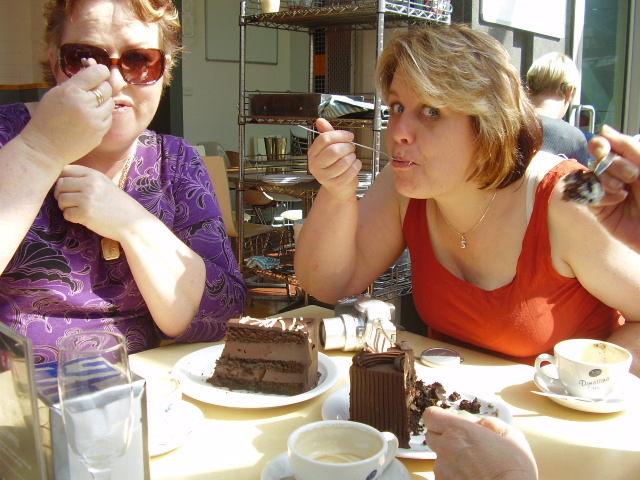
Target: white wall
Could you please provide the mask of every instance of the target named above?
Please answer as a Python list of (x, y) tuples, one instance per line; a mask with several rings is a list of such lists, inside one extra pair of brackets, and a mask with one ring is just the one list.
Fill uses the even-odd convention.
[[(43, 25), (41, 6), (43, 0), (0, 0), (0, 85), (21, 85), (38, 83), (42, 81), (39, 64), (42, 50), (40, 42)], [(38, 35), (32, 35), (37, 30)]]
[[(187, 140), (194, 144), (204, 141), (217, 141), (227, 150), (238, 150), (238, 135), (239, 63), (233, 62), (207, 61), (205, 57), (205, 8), (203, 0), (194, 0), (192, 4), (194, 24), (192, 38), (184, 38), (185, 52), (183, 58), (183, 87), (184, 135)], [(308, 36), (304, 34), (278, 31), (278, 65), (247, 64), (246, 73), (246, 90), (281, 91), (307, 91), (308, 53)], [(284, 127), (251, 126), (247, 126), (247, 139), (272, 134), (288, 135), (288, 130)], [(228, 47), (239, 43), (239, 36), (234, 31), (234, 25), (229, 25)], [(239, 13), (239, 0), (227, 0), (223, 5)]]

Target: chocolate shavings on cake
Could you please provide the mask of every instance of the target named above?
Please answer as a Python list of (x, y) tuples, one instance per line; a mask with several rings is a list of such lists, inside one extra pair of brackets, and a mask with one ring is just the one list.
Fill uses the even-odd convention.
[(578, 170), (570, 173), (565, 179), (565, 183), (563, 193), (563, 200), (568, 201), (574, 201), (581, 204), (588, 205), (594, 205), (599, 203), (603, 198), (605, 193), (603, 188), (597, 175), (591, 171)]
[[(499, 414), (497, 410), (490, 413), (482, 413), (482, 405), (477, 397), (470, 401), (465, 399), (457, 392), (453, 392), (447, 396), (446, 391), (441, 383), (437, 382), (427, 385), (421, 380), (417, 380), (415, 385), (416, 389), (416, 394), (411, 405), (411, 413), (410, 426), (412, 435), (420, 435), (424, 433), (425, 429), (422, 423), (422, 416), (424, 412), (428, 407), (435, 406), (445, 409), (451, 408), (457, 403), (457, 410), (466, 411), (472, 414), (498, 416)], [(488, 408), (491, 410), (495, 407), (489, 403)]]

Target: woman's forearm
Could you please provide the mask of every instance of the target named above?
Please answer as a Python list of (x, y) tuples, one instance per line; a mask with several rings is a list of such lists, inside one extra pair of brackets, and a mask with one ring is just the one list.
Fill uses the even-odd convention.
[(345, 202), (336, 200), (321, 188), (318, 194), (302, 230), (296, 247), (295, 264), (296, 277), (305, 291), (322, 301), (333, 303), (343, 296), (350, 294), (352, 276), (357, 264), (357, 246), (356, 241), (358, 218), (358, 202), (356, 198)]
[(0, 206), (0, 233), (0, 274), (4, 270), (28, 231), (41, 207), (45, 197), (56, 180), (62, 167), (50, 161), (43, 155), (32, 149), (18, 136), (0, 149)]
[(633, 356), (633, 362), (631, 368), (631, 373), (637, 376), (640, 376), (640, 322), (634, 321), (627, 321), (627, 323), (614, 332), (607, 340), (625, 348), (631, 352)]
[(150, 215), (147, 219), (137, 224), (123, 240), (123, 248), (137, 285), (156, 324), (169, 337), (177, 336), (185, 331), (198, 311), (204, 290), (206, 273), (203, 259), (188, 247), (177, 237), (158, 219)]

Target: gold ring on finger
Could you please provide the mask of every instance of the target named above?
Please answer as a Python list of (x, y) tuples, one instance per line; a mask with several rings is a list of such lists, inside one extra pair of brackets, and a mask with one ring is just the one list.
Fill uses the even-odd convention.
[(98, 102), (98, 107), (102, 105), (105, 101), (105, 98), (101, 91), (99, 89), (95, 89), (90, 91), (94, 93)]

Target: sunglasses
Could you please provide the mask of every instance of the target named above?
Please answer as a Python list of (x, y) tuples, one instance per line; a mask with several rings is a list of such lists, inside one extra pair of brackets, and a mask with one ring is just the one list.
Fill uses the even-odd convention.
[(59, 50), (59, 60), (62, 71), (70, 78), (84, 68), (83, 59), (93, 58), (99, 64), (105, 65), (109, 68), (113, 65), (117, 66), (123, 78), (127, 83), (135, 85), (143, 85), (152, 84), (158, 81), (164, 73), (166, 60), (165, 53), (161, 50), (153, 48), (137, 48), (124, 51), (119, 58), (111, 58), (106, 50), (97, 46), (74, 43), (69, 43), (61, 46)]

